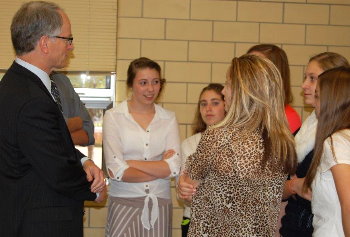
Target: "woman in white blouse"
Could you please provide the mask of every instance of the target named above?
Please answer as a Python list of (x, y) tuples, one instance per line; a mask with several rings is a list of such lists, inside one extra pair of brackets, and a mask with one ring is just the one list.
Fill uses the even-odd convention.
[(124, 101), (112, 109), (107, 111), (104, 118), (103, 137), (103, 148), (107, 171), (111, 181), (109, 192), (110, 197), (106, 231), (106, 236), (131, 236), (155, 236), (164, 237), (171, 236), (171, 225), (172, 209), (170, 187), (170, 178), (178, 175), (181, 163), (179, 154), (180, 150), (180, 143), (178, 125), (174, 113), (164, 109), (155, 102), (161, 91), (165, 80), (161, 78), (161, 68), (157, 63), (147, 58), (140, 58), (131, 62), (128, 69), (127, 86), (133, 91), (130, 99)]
[(311, 165), (304, 182), (304, 191), (312, 187), (312, 211), (314, 215), (313, 222), (314, 231), (313, 236), (320, 237), (337, 237), (350, 236), (350, 191), (349, 187), (350, 173), (350, 98), (349, 94), (350, 90), (350, 67), (341, 67), (327, 70), (319, 76), (315, 94), (315, 109), (318, 119), (318, 123), (316, 136), (315, 153)]

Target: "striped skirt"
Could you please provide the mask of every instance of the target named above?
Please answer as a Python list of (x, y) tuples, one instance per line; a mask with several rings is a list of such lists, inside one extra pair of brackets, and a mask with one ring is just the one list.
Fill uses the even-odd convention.
[[(109, 196), (109, 204), (107, 220), (106, 231), (106, 237), (171, 237), (172, 229), (172, 206), (171, 199), (166, 199), (158, 198), (159, 214), (158, 218), (155, 223), (153, 228), (149, 230), (143, 227), (141, 220), (141, 216), (144, 205), (145, 197), (133, 198), (125, 198), (113, 197)], [(151, 210), (152, 202), (149, 202), (149, 207)]]

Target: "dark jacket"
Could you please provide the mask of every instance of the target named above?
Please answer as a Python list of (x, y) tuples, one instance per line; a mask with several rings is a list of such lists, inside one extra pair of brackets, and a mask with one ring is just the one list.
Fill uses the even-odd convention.
[(94, 200), (96, 195), (90, 192), (90, 184), (86, 179), (86, 175), (82, 167), (80, 160), (84, 155), (75, 149), (64, 119), (51, 95), (38, 77), (27, 69), (14, 62), (0, 82), (0, 187), (1, 191), (0, 214), (0, 236), (72, 236), (82, 236), (83, 200)]

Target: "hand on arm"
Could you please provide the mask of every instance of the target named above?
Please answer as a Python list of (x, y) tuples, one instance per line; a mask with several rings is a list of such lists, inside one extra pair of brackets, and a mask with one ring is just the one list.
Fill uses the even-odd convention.
[(86, 173), (87, 180), (90, 182), (92, 182), (91, 187), (91, 191), (95, 193), (101, 192), (105, 187), (106, 187), (104, 177), (102, 170), (97, 167), (92, 160), (88, 160), (84, 162), (83, 167)]
[(339, 164), (332, 167), (331, 170), (334, 180), (335, 183), (338, 196), (340, 202), (342, 218), (342, 223), (345, 236), (350, 236), (350, 191), (349, 187), (350, 173), (350, 165), (346, 164)]
[(100, 193), (99, 191), (99, 195), (95, 200), (95, 202), (100, 203), (104, 202), (106, 199), (108, 195), (107, 194), (107, 189), (106, 185)]

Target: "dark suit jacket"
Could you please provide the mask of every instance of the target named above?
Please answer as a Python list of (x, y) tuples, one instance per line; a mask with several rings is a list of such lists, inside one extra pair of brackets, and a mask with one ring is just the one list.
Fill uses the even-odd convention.
[(14, 62), (0, 82), (0, 187), (1, 191), (0, 208), (0, 237), (29, 236), (82, 236), (83, 200), (94, 200), (96, 195), (90, 192), (90, 184), (86, 179), (86, 175), (79, 160), (84, 156), (75, 149), (64, 119), (51, 95), (38, 77), (28, 70)]

